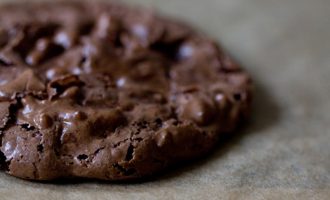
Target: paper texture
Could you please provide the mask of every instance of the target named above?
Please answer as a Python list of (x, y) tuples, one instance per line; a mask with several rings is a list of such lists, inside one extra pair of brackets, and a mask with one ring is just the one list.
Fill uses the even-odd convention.
[(167, 15), (183, 19), (221, 42), (224, 46), (252, 75), (256, 83), (255, 110), (251, 121), (245, 130), (241, 131), (232, 139), (222, 142), (212, 155), (190, 165), (181, 167), (151, 181), (141, 183), (127, 184), (88, 182), (77, 183), (45, 184), (25, 181), (0, 173), (0, 200), (23, 199), (47, 199), (51, 200), (72, 199), (96, 200), (101, 199), (330, 199), (330, 38), (330, 1), (326, 0), (181, 0), (131, 0), (126, 2), (139, 4), (156, 9)]

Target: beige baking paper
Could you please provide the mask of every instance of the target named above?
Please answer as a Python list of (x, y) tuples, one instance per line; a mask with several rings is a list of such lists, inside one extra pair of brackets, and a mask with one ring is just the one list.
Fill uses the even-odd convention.
[(85, 200), (114, 199), (251, 199), (330, 199), (330, 4), (330, 0), (128, 0), (127, 2), (141, 5), (159, 10), (164, 14), (177, 17), (190, 23), (219, 41), (251, 73), (256, 83), (255, 109), (253, 118), (247, 128), (228, 141), (221, 143), (212, 155), (190, 165), (179, 168), (149, 182), (130, 184), (124, 184), (89, 182), (60, 184), (44, 184), (25, 181), (0, 173), (0, 200), (24, 199), (29, 200), (41, 199), (46, 200), (78, 199)]

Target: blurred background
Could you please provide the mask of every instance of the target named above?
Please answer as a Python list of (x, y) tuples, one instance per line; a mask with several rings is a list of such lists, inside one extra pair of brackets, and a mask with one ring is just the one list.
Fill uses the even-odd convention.
[[(330, 47), (330, 0), (181, 0), (125, 0), (126, 3), (158, 10), (164, 15), (175, 17), (185, 21), (219, 41), (226, 50), (237, 59), (252, 76), (256, 84), (254, 112), (251, 122), (241, 131), (233, 137), (223, 141), (212, 155), (188, 166), (184, 166), (152, 181), (136, 184), (123, 185), (98, 183), (62, 184), (55, 185), (26, 182), (0, 173), (0, 199), (13, 199), (24, 194), (27, 199), (37, 198), (58, 199), (101, 199), (109, 197), (116, 199), (205, 199), (284, 199), (330, 199), (330, 117)], [(26, 3), (32, 1), (20, 1)]]

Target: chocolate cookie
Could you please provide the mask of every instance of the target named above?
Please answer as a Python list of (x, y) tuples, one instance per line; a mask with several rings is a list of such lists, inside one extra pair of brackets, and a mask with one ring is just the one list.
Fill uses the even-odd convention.
[(46, 180), (75, 177), (111, 180), (120, 180), (144, 177), (157, 173), (170, 165), (204, 155), (215, 145), (220, 135), (233, 131), (249, 114), (251, 99), (251, 81), (249, 76), (221, 50), (215, 42), (185, 25), (171, 20), (156, 16), (150, 11), (129, 8), (123, 5), (95, 2), (58, 2), (49, 3), (9, 4), (1, 6), (0, 11), (0, 165), (8, 174), (25, 179)]

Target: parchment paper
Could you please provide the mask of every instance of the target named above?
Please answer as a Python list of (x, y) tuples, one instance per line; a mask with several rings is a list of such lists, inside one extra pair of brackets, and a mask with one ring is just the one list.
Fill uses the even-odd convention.
[(220, 41), (230, 53), (236, 57), (252, 75), (256, 82), (256, 98), (254, 115), (249, 125), (235, 136), (221, 143), (212, 155), (194, 163), (181, 167), (153, 180), (141, 183), (127, 184), (84, 182), (48, 184), (25, 181), (0, 173), (0, 200), (19, 199), (47, 199), (51, 200), (72, 199), (89, 199), (93, 200), (104, 199), (330, 199), (330, 30), (330, 0), (130, 0), (126, 2), (139, 4), (157, 9), (168, 15), (181, 18)]

